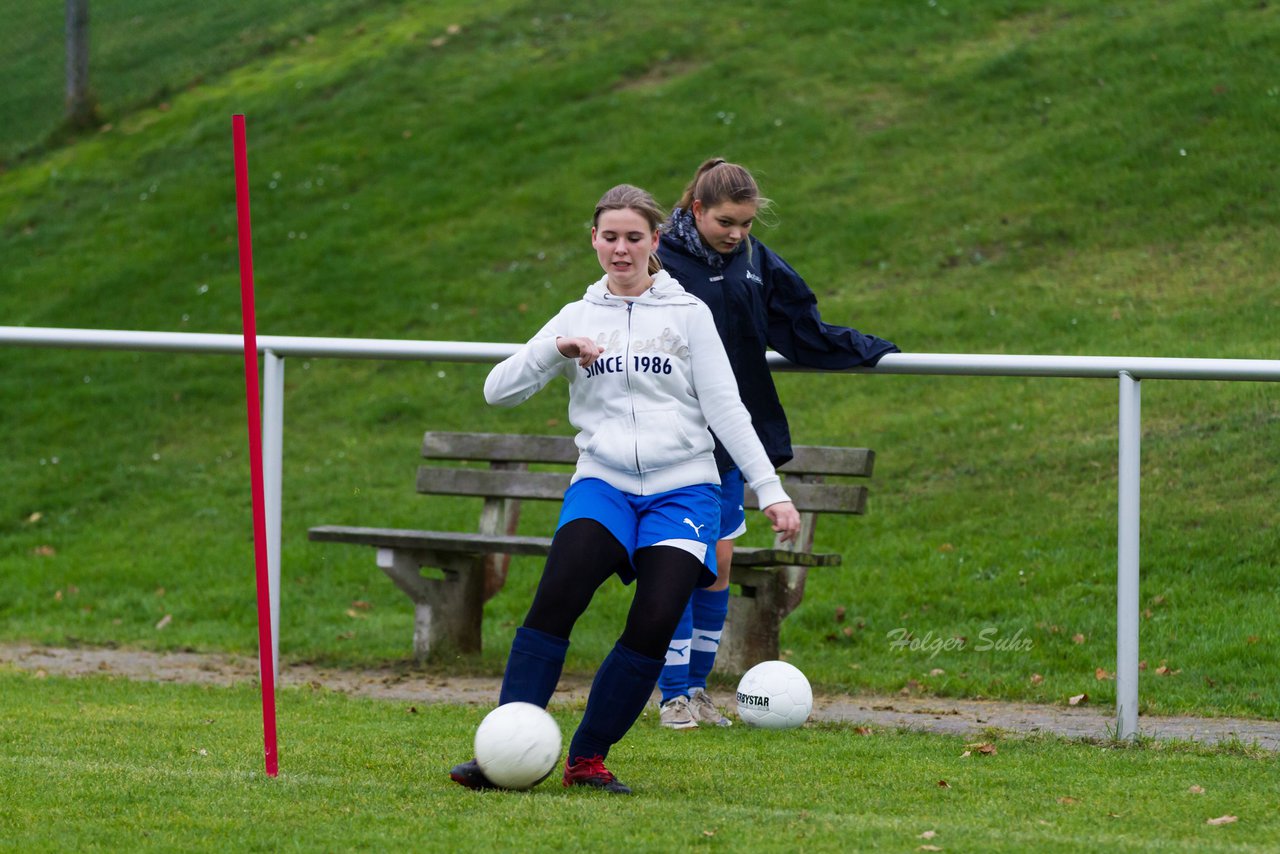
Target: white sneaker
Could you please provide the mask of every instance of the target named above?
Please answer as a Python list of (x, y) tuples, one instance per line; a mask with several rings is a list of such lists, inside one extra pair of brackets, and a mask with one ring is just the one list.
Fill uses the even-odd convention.
[(688, 705), (694, 720), (700, 723), (709, 723), (722, 727), (732, 726), (732, 721), (723, 715), (720, 709), (710, 697), (703, 688), (695, 688), (691, 690)]
[(679, 730), (696, 728), (698, 724), (691, 709), (689, 698), (681, 695), (660, 704), (660, 719), (662, 726)]

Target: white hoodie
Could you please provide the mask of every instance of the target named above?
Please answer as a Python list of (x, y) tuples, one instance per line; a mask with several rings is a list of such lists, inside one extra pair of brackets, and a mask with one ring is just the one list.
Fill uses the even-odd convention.
[[(629, 494), (648, 495), (702, 483), (720, 483), (709, 426), (730, 453), (763, 507), (789, 500), (753, 428), (709, 309), (664, 271), (658, 271), (651, 288), (638, 297), (619, 297), (607, 291), (607, 276), (590, 286), (581, 300), (567, 305), (517, 352), (491, 370), (484, 387), (486, 400), (492, 405), (513, 406), (525, 401), (557, 375), (570, 381), (569, 421), (579, 430), (575, 440), (580, 454), (573, 481), (594, 476)], [(587, 368), (560, 354), (556, 342), (560, 337), (589, 337), (603, 347), (603, 354)]]

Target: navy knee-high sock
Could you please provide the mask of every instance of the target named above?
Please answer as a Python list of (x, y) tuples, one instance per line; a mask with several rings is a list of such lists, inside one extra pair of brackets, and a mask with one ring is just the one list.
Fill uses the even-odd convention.
[(583, 758), (606, 757), (612, 745), (620, 741), (641, 713), (653, 690), (664, 663), (662, 659), (650, 658), (624, 646), (619, 641), (601, 665), (593, 682), (583, 719), (571, 741), (568, 754), (569, 765)]
[(500, 693), (499, 704), (520, 701), (546, 707), (558, 683), (570, 641), (541, 631), (522, 626), (517, 629), (508, 659)]

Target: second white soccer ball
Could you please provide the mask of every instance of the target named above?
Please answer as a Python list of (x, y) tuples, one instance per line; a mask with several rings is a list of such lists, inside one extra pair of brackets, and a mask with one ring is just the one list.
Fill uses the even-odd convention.
[(490, 782), (507, 789), (528, 789), (545, 779), (558, 764), (562, 743), (559, 727), (549, 713), (537, 705), (514, 701), (497, 707), (483, 719), (475, 734), (475, 757), (481, 769)]
[(737, 691), (738, 712), (740, 719), (749, 725), (769, 729), (788, 729), (800, 726), (808, 719), (813, 707), (812, 689), (801, 670), (786, 662), (774, 660), (759, 663), (747, 671), (740, 680)]

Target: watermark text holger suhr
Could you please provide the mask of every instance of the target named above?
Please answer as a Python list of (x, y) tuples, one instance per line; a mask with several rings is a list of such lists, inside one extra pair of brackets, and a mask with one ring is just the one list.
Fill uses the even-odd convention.
[(895, 628), (886, 633), (890, 648), (902, 652), (926, 652), (931, 660), (941, 652), (967, 651), (982, 652), (1027, 652), (1035, 645), (1032, 639), (1024, 636), (1023, 629), (1019, 628), (1012, 636), (1001, 637), (999, 627), (987, 626), (981, 629), (976, 639), (971, 642), (969, 638), (961, 636), (943, 637), (937, 636), (931, 630), (920, 636), (915, 636), (906, 628)]

